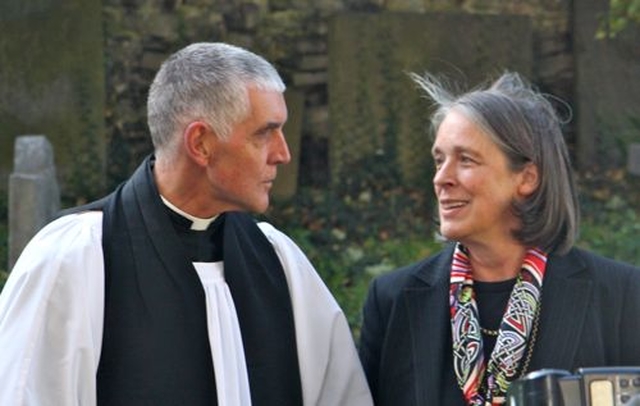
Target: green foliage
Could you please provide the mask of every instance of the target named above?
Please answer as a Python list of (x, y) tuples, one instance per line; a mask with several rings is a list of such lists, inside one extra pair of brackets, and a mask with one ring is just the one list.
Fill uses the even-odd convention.
[(2, 289), (8, 276), (8, 272), (6, 268), (8, 264), (8, 197), (6, 193), (0, 193), (0, 292)]
[[(578, 245), (613, 258), (640, 266), (640, 250), (638, 250), (638, 237), (640, 233), (640, 217), (635, 209), (630, 208), (621, 198), (616, 198), (609, 204), (602, 205), (599, 213), (593, 213), (592, 217), (586, 219), (582, 226), (582, 235)], [(620, 205), (619, 210), (614, 207)]]
[(640, 180), (629, 177), (621, 170), (612, 170), (600, 175), (586, 174), (582, 181), (582, 192), (581, 197), (583, 218), (581, 228), (581, 234), (578, 245), (606, 256), (640, 266), (640, 251), (638, 247), (638, 237), (640, 233), (640, 194), (639, 190)]
[(426, 204), (424, 194), (401, 187), (389, 188), (364, 176), (360, 182), (355, 182), (338, 191), (322, 191), (315, 189), (303, 189), (294, 200), (285, 204), (275, 204), (268, 214), (268, 220), (290, 236), (304, 251), (344, 310), (355, 336), (359, 335), (360, 311), (371, 279), (375, 276), (416, 261), (427, 256), (440, 248), (440, 243), (436, 242), (431, 228), (430, 205)]
[(375, 236), (367, 237), (363, 242), (359, 242), (356, 236), (351, 237), (346, 233), (339, 229), (328, 230), (328, 234), (323, 238), (319, 238), (307, 229), (287, 227), (285, 231), (304, 251), (343, 309), (355, 335), (358, 336), (360, 321), (360, 312), (370, 281), (374, 277), (423, 258), (440, 249), (440, 244), (429, 234), (420, 234), (406, 235), (400, 239), (386, 239)]
[(0, 271), (0, 292), (1, 292), (8, 278), (9, 274), (7, 271), (1, 270)]
[(600, 24), (595, 37), (599, 39), (612, 38), (616, 37), (619, 33), (628, 28), (631, 24), (640, 25), (640, 0), (609, 0), (609, 8), (608, 13), (600, 18)]

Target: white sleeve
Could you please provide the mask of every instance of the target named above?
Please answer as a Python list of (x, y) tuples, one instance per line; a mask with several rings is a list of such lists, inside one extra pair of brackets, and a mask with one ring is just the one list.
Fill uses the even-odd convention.
[(295, 323), (298, 355), (302, 385), (304, 405), (325, 406), (368, 406), (373, 404), (368, 386), (347, 321), (340, 307), (305, 255), (291, 239), (267, 223), (259, 223), (260, 227), (274, 247), (284, 268), (291, 296)]
[(102, 216), (101, 212), (86, 212), (62, 217), (43, 228), (27, 245), (13, 269), (0, 297), (0, 406), (96, 406), (96, 375), (101, 349), (104, 304), (104, 269), (101, 240)]

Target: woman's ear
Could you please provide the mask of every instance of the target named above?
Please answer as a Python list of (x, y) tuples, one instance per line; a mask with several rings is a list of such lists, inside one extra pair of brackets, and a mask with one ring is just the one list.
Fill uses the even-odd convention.
[(213, 147), (212, 142), (215, 137), (215, 135), (209, 126), (205, 123), (201, 121), (194, 121), (186, 127), (183, 133), (184, 144), (188, 155), (194, 162), (201, 166), (206, 166), (208, 163), (213, 152)]
[(532, 163), (527, 163), (523, 169), (520, 174), (521, 178), (520, 184), (518, 190), (519, 195), (523, 197), (527, 197), (533, 193), (538, 189), (540, 182), (538, 167)]

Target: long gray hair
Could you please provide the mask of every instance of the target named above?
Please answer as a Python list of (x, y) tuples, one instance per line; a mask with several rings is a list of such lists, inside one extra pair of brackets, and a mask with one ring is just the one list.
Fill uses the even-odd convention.
[(540, 184), (536, 191), (521, 202), (513, 202), (514, 213), (521, 221), (521, 227), (514, 231), (515, 238), (526, 246), (536, 246), (551, 252), (565, 253), (575, 244), (579, 226), (579, 203), (569, 155), (561, 130), (561, 122), (549, 99), (537, 91), (517, 73), (506, 72), (490, 85), (455, 96), (433, 75), (428, 73), (422, 76), (411, 74), (412, 78), (435, 104), (436, 108), (431, 120), (432, 128), (435, 134), (448, 112), (454, 109), (482, 129), (506, 156), (512, 170), (517, 173), (530, 162), (538, 168)]
[(147, 102), (148, 126), (157, 155), (173, 148), (183, 128), (191, 122), (198, 120), (204, 121), (222, 138), (228, 137), (234, 124), (245, 118), (249, 112), (248, 88), (253, 87), (260, 90), (284, 92), (285, 85), (274, 67), (262, 57), (239, 47), (221, 43), (195, 43), (178, 51), (169, 57), (162, 65), (151, 85)]

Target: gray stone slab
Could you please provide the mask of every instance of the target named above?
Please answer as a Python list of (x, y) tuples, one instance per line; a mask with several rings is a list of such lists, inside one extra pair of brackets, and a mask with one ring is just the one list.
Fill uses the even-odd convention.
[(490, 74), (495, 76), (505, 70), (518, 71), (529, 77), (532, 63), (532, 29), (530, 19), (524, 16), (477, 15), (446, 13), (411, 14), (407, 13), (382, 13), (378, 14), (341, 14), (332, 18), (329, 36), (329, 98), (331, 129), (330, 142), (330, 162), (332, 181), (340, 182), (351, 175), (374, 170), (376, 174), (399, 172), (403, 181), (409, 184), (430, 185), (432, 167), (428, 134), (428, 122), (430, 107), (408, 76), (408, 72), (445, 74), (464, 85), (475, 86)]
[(12, 268), (20, 254), (30, 239), (56, 214), (60, 207), (60, 198), (54, 163), (54, 157), (53, 148), (45, 136), (34, 135), (32, 136), (21, 136), (16, 139), (14, 154), (14, 171), (9, 178), (9, 233), (8, 246), (9, 250), (8, 263), (8, 269)]
[(637, 176), (640, 176), (640, 143), (633, 143), (629, 145), (628, 154), (628, 163), (627, 167), (629, 172), (630, 173)]

